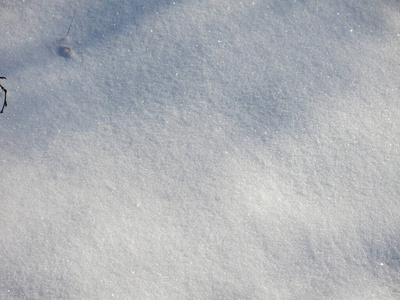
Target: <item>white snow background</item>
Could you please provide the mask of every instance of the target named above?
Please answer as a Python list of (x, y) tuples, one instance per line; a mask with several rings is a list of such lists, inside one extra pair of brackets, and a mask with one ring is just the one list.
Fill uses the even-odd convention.
[[(400, 1), (390, 0), (371, 1), (269, 0), (236, 1), (222, 0), (107, 0), (103, 1), (27, 0), (1, 0), (0, 5), (0, 76), (7, 76), (0, 82), (8, 91), (8, 106), (0, 117), (0, 299), (400, 299), (400, 114), (399, 95), (400, 53)], [(62, 44), (71, 47), (71, 56), (61, 53), (57, 47)], [(68, 36), (63, 41), (75, 9), (76, 14)]]

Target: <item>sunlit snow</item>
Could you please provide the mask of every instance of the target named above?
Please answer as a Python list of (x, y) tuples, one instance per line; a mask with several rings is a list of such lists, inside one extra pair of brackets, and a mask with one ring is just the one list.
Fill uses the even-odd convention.
[(399, 85), (400, 63), (400, 2), (393, 0), (362, 1), (274, 0), (233, 1), (225, 0), (146, 0), (67, 1), (63, 0), (0, 0), (0, 75), (8, 78), (0, 82), (7, 90), (8, 105), (0, 116), (0, 299), (400, 299), (400, 100)]

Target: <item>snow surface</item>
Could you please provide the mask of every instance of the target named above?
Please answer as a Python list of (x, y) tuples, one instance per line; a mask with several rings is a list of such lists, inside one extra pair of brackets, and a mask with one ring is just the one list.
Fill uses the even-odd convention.
[[(400, 2), (393, 0), (364, 1), (272, 0), (233, 1), (225, 0), (135, 0), (76, 1), (56, 0), (1, 0), (0, 5), (0, 76), (7, 76), (0, 82), (8, 91), (8, 106), (0, 117), (0, 229), (0, 299), (400, 299), (400, 110), (399, 97), (400, 51)], [(68, 37), (64, 38), (75, 9), (76, 15)], [(60, 49), (61, 45), (71, 47), (71, 55)]]

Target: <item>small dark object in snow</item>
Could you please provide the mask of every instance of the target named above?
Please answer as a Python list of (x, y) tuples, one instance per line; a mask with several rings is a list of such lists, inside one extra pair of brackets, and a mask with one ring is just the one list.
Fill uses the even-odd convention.
[[(1, 113), (3, 113), (4, 108), (7, 106), (6, 95), (7, 95), (7, 91), (0, 83), (0, 87), (1, 89), (4, 93), (4, 101), (3, 106), (0, 112)], [(0, 77), (0, 79), (6, 79), (6, 77)]]
[[(58, 54), (66, 58), (70, 58), (72, 54), (72, 51), (70, 47), (66, 45), (58, 45)], [(76, 10), (75, 10), (69, 27), (67, 32), (65, 36), (61, 41), (65, 41), (64, 42), (69, 40), (68, 35), (70, 31), (75, 15), (76, 14)]]
[(66, 58), (70, 58), (72, 53), (71, 53), (72, 51), (70, 47), (68, 46), (63, 45), (59, 45), (58, 48), (58, 53), (59, 55), (64, 57)]

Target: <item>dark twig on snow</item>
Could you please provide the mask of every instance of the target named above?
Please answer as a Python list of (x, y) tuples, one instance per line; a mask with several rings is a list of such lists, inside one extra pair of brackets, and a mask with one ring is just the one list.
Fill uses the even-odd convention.
[[(0, 87), (1, 89), (4, 93), (4, 101), (2, 109), (1, 109), (0, 113), (3, 113), (4, 108), (7, 106), (6, 95), (7, 97), (7, 91), (0, 83)], [(6, 77), (0, 77), (0, 79), (6, 79)]]

